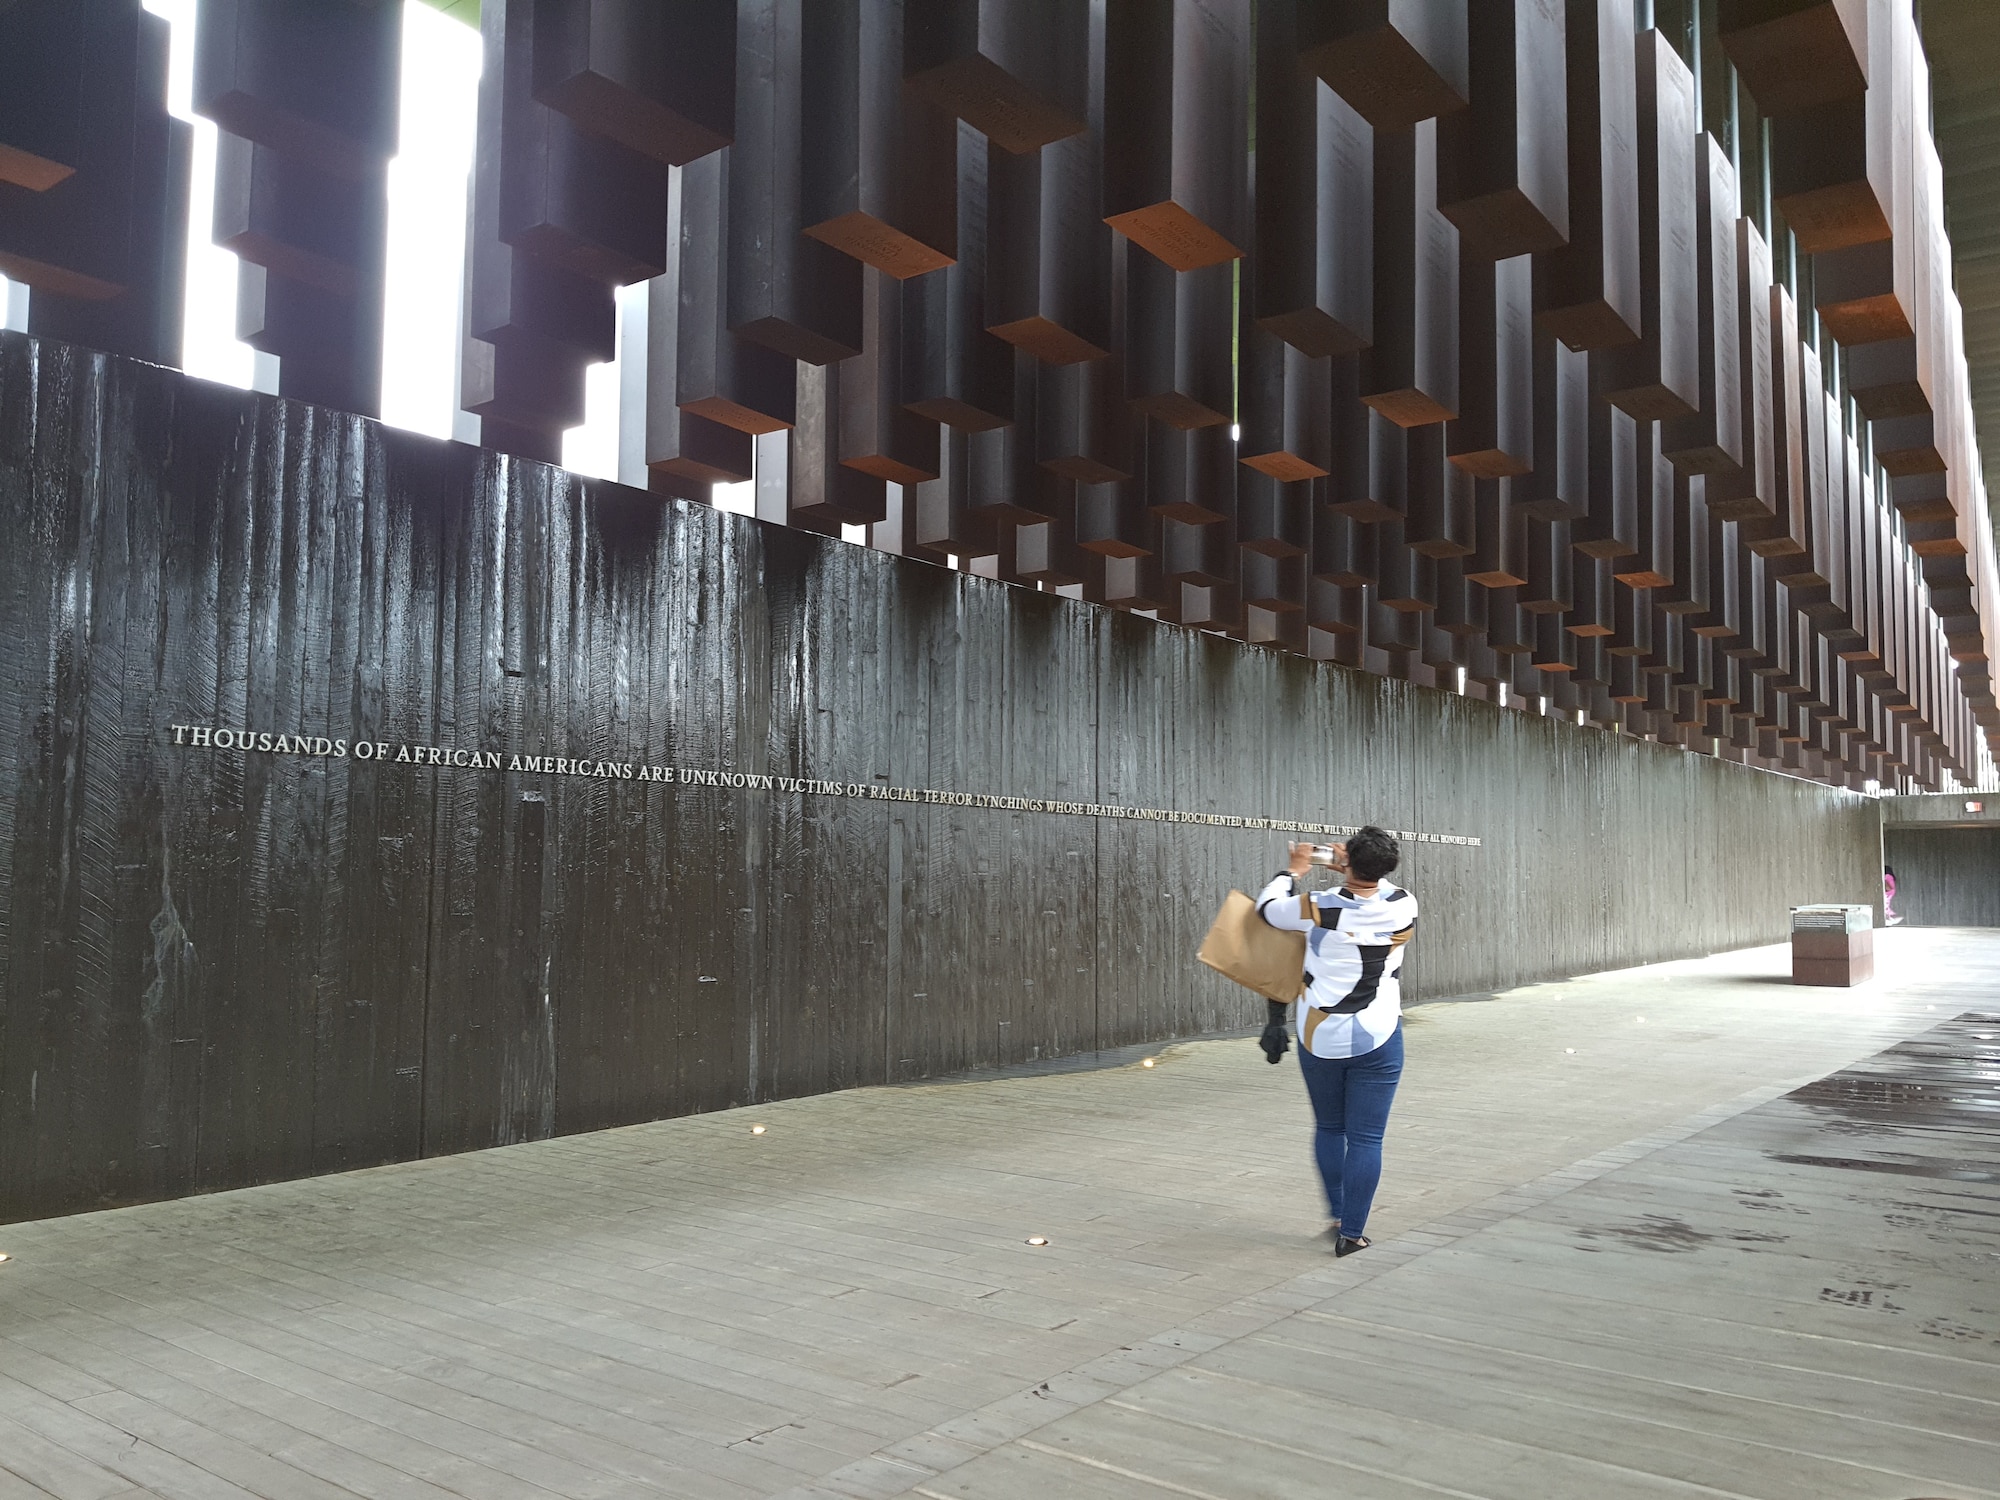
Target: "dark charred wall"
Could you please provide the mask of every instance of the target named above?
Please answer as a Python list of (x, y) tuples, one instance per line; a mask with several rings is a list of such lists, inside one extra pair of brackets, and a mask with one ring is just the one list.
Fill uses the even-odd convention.
[(85, 1209), (1242, 1025), (1262, 1009), (1192, 960), (1207, 920), (1231, 885), (1254, 889), (1281, 861), (1279, 832), (175, 746), (174, 724), (487, 752), (596, 759), (1270, 818), (1386, 825), (1484, 842), (1408, 845), (1405, 872), (1427, 912), (1409, 973), (1419, 994), (1443, 995), (1783, 938), (1788, 904), (1877, 894), (1874, 806), (1847, 793), (1019, 588), (136, 364), (0, 335), (0, 1219)]
[(1893, 907), (1909, 926), (2000, 926), (2000, 827), (1890, 827), (1884, 829), (1884, 852), (1887, 865), (1896, 872), (1897, 892)]

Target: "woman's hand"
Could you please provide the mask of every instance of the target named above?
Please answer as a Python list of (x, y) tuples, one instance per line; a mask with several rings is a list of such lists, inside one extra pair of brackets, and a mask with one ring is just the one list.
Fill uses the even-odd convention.
[(1290, 1043), (1284, 1020), (1290, 1007), (1281, 1002), (1267, 1000), (1267, 1025), (1259, 1039), (1259, 1044), (1271, 1064), (1277, 1064), (1289, 1049)]

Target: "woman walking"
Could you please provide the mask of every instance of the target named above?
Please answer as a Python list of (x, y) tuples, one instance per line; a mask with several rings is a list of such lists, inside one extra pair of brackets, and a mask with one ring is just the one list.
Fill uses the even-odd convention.
[[(1365, 1230), (1380, 1175), (1384, 1132), (1403, 1063), (1399, 973), (1418, 913), (1415, 896), (1385, 878), (1399, 865), (1399, 845), (1386, 831), (1370, 825), (1331, 851), (1331, 868), (1345, 878), (1336, 890), (1301, 894), (1297, 881), (1310, 870), (1314, 845), (1292, 844), (1288, 866), (1258, 896), (1258, 912), (1273, 927), (1307, 933), (1306, 989), (1296, 1004), (1295, 1025), (1303, 1074), (1316, 1121), (1315, 1152), (1333, 1223), (1327, 1233), (1340, 1257), (1370, 1246)], [(1285, 1005), (1273, 1001), (1263, 1046), (1274, 1063), (1286, 1050)]]

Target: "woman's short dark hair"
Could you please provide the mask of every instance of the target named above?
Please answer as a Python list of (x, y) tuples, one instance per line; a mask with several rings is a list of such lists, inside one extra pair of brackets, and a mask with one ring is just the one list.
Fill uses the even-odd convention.
[(1371, 825), (1362, 828), (1346, 840), (1347, 865), (1353, 874), (1363, 880), (1380, 880), (1398, 867), (1400, 853), (1397, 841), (1383, 829)]

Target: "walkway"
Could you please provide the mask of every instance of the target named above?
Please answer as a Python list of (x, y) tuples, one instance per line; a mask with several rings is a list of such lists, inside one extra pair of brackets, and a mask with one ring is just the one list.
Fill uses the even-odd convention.
[(1955, 1018), (2000, 1009), (2000, 931), (1878, 933), (1884, 980), (1852, 993), (1791, 988), (1779, 948), (1570, 981), (1416, 1011), (1372, 1251), (1335, 1264), (1323, 1250), (1296, 1069), (1268, 1069), (1249, 1040), (1168, 1048), (1154, 1066), (852, 1093), (138, 1209), (0, 1228), (0, 1499), (141, 1497), (938, 1497), (1610, 1496), (2000, 1496), (1999, 1023)]

